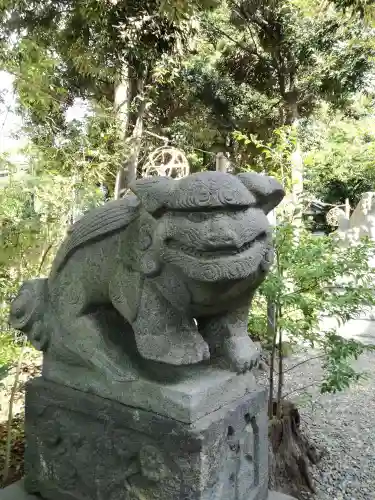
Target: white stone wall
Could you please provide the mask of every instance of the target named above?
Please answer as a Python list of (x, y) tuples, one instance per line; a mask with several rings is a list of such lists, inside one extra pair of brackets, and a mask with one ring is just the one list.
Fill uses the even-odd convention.
[(362, 195), (363, 196), (349, 219), (343, 216), (339, 223), (339, 227), (337, 231), (337, 235), (340, 242), (344, 245), (354, 244), (359, 241), (361, 237), (368, 236), (371, 240), (375, 241), (375, 192), (367, 192)]

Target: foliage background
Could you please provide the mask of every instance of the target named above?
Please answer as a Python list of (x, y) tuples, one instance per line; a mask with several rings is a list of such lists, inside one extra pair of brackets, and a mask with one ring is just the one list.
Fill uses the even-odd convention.
[[(12, 365), (20, 350), (7, 324), (8, 305), (23, 280), (47, 274), (51, 262), (69, 224), (89, 208), (118, 195), (129, 180), (140, 172), (149, 152), (165, 143), (185, 150), (193, 171), (215, 168), (215, 153), (224, 151), (235, 172), (252, 169), (274, 175), (282, 181), (288, 193), (295, 193), (298, 170), (303, 165), (303, 199), (334, 205), (343, 203), (347, 197), (353, 209), (364, 190), (374, 190), (374, 108), (375, 86), (374, 1), (334, 0), (322, 3), (311, 0), (53, 0), (0, 0), (0, 67), (13, 76), (15, 106), (10, 110), (0, 91), (1, 131), (12, 113), (22, 121), (15, 135), (24, 142), (17, 159), (0, 149), (0, 169), (8, 174), (0, 179), (0, 364), (4, 369)], [(276, 396), (279, 401), (283, 386), (283, 344), (302, 342), (321, 348), (327, 370), (321, 391), (338, 391), (359, 378), (349, 362), (364, 350), (360, 344), (338, 338), (335, 331), (321, 329), (322, 312), (343, 321), (356, 315), (364, 304), (373, 305), (372, 281), (374, 277), (367, 258), (374, 248), (366, 241), (352, 249), (338, 250), (333, 238), (312, 236), (311, 230), (284, 215), (275, 232), (276, 264), (255, 297), (248, 327), (271, 351), (271, 374), (277, 373)], [(276, 322), (271, 330), (266, 310), (270, 303), (274, 305)], [(16, 420), (14, 429), (23, 448), (22, 421)], [(337, 282), (344, 274), (347, 279), (337, 289)], [(15, 451), (18, 475), (23, 475)]]

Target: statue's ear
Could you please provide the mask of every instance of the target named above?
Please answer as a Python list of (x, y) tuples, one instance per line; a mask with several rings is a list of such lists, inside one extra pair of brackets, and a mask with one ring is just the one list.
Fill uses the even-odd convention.
[(133, 182), (128, 187), (137, 195), (146, 211), (152, 214), (164, 207), (165, 203), (171, 191), (173, 180), (167, 177), (152, 177), (137, 180)]
[(285, 195), (285, 192), (282, 186), (275, 178), (253, 172), (247, 172), (236, 175), (250, 192), (255, 196), (257, 203), (264, 211), (267, 214), (277, 206), (281, 202)]

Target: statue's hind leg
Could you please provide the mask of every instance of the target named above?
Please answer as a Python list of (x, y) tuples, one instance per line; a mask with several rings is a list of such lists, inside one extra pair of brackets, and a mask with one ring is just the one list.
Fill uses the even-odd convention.
[[(129, 359), (120, 347), (108, 340), (108, 331), (105, 331), (95, 315), (88, 314), (75, 318), (64, 325), (65, 333), (62, 334), (61, 341), (54, 342), (53, 349), (47, 354), (53, 356), (69, 377), (70, 366), (74, 374), (74, 368), (87, 368), (87, 375), (94, 379), (103, 377), (108, 381), (127, 381), (137, 378), (136, 372)], [(59, 331), (62, 332), (61, 326)]]
[(145, 281), (140, 301), (137, 318), (132, 325), (138, 350), (142, 357), (158, 362), (162, 362), (174, 365), (181, 365), (194, 364), (210, 358), (209, 349), (207, 344), (198, 331), (193, 319), (185, 316), (180, 312), (174, 309), (161, 294), (150, 282)]
[[(78, 368), (85, 367), (99, 377), (104, 377), (108, 380), (128, 380), (134, 378), (132, 369), (122, 345), (110, 340), (109, 329), (115, 329), (120, 331), (112, 332), (112, 338), (125, 335), (118, 323), (105, 321), (108, 316), (108, 311), (101, 311), (100, 306), (88, 307), (85, 297), (85, 288), (77, 286), (80, 283), (75, 283), (74, 296), (69, 289), (60, 288), (57, 292), (54, 304), (51, 309), (50, 316), (53, 327), (53, 341), (47, 354), (56, 359), (61, 366), (67, 365)], [(123, 330), (126, 330), (126, 325), (124, 320)]]

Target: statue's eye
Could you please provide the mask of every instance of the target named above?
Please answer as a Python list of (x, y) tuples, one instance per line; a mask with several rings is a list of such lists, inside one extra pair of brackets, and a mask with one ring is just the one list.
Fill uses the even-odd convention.
[(197, 223), (205, 221), (209, 218), (209, 214), (204, 212), (193, 212), (188, 214), (187, 215), (187, 219), (192, 222)]

